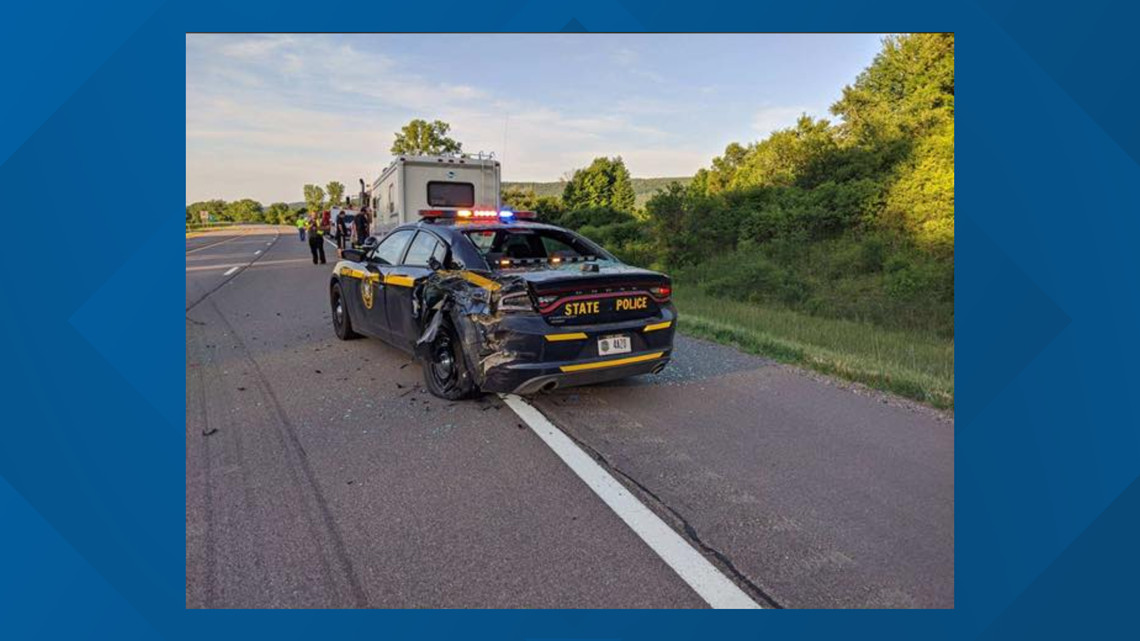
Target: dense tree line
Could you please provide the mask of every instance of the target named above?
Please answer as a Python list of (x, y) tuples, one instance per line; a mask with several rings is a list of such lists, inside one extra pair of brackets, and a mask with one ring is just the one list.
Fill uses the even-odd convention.
[(789, 307), (814, 314), (873, 322), (884, 326), (928, 330), (952, 337), (954, 289), (954, 34), (917, 34), (885, 38), (881, 52), (831, 108), (839, 123), (802, 116), (794, 126), (749, 144), (732, 143), (687, 185), (672, 184), (649, 199), (643, 211), (635, 211), (626, 186), (630, 179), (621, 159), (600, 158), (566, 182), (561, 203), (544, 201), (523, 190), (504, 191), (504, 202), (538, 210), (549, 220), (574, 228), (602, 243), (628, 262), (671, 270), (680, 283), (700, 287), (714, 295)]
[(304, 185), (303, 190), (305, 204), (301, 207), (294, 207), (282, 202), (275, 203), (265, 207), (259, 202), (248, 198), (230, 202), (218, 199), (192, 203), (186, 207), (186, 224), (196, 224), (201, 222), (200, 212), (207, 211), (211, 222), (263, 223), (268, 224), (294, 224), (299, 214), (306, 212), (320, 212), (345, 201), (345, 186), (336, 180), (326, 184), (325, 188), (310, 184)]
[(196, 202), (186, 206), (186, 224), (197, 224), (201, 222), (200, 212), (204, 211), (208, 213), (211, 222), (231, 222), (248, 223), (289, 224), (296, 218), (295, 210), (291, 209), (289, 205), (281, 202), (265, 207), (259, 202), (251, 199), (243, 199), (236, 201), (228, 202), (218, 199)]

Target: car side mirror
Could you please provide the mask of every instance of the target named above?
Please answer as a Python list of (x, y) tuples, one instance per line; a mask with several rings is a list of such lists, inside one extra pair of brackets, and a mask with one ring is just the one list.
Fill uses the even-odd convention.
[(343, 259), (355, 262), (363, 262), (365, 250), (349, 248), (345, 248), (340, 251), (340, 254)]
[(438, 271), (443, 269), (443, 264), (436, 258), (433, 256), (428, 258), (428, 267), (433, 271)]

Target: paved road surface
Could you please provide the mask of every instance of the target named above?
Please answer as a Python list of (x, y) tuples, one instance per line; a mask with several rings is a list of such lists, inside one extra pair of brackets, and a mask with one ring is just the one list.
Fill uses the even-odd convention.
[[(331, 334), (326, 289), (330, 265), (314, 266), (294, 229), (261, 228), (243, 233), (213, 234), (187, 240), (187, 607), (703, 607), (707, 605), (497, 398), (449, 404), (420, 389), (420, 369), (400, 352), (375, 340), (340, 342)], [(675, 363), (662, 376), (563, 391), (533, 400), (535, 405), (761, 605), (792, 607), (953, 607), (953, 423), (930, 412), (866, 395), (706, 342), (679, 338)]]

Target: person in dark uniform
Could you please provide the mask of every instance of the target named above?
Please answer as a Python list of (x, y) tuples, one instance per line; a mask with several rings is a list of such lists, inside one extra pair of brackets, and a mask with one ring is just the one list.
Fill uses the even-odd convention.
[(347, 217), (344, 210), (340, 210), (335, 221), (336, 237), (336, 241), (338, 249), (344, 249), (348, 240), (350, 232), (348, 225), (346, 221)]
[(318, 257), (320, 264), (326, 264), (326, 258), (324, 246), (324, 235), (318, 218), (315, 215), (308, 223), (306, 230), (312, 257), (313, 264), (318, 264)]
[(356, 216), (353, 221), (354, 231), (354, 245), (358, 247), (362, 246), (369, 235), (370, 231), (370, 220), (368, 208), (364, 208)]

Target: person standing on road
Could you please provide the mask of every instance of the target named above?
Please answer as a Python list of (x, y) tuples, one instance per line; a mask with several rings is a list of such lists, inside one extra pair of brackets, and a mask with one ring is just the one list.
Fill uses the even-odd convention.
[(335, 223), (336, 229), (336, 240), (338, 249), (344, 249), (349, 233), (349, 229), (346, 221), (347, 217), (343, 209), (338, 212)]
[(296, 222), (296, 225), (298, 229), (300, 242), (304, 242), (306, 238), (306, 231), (307, 221), (305, 216), (299, 216)]
[(315, 216), (309, 221), (307, 227), (309, 246), (311, 252), (313, 264), (318, 264), (318, 257), (320, 264), (326, 264), (326, 258), (324, 246), (324, 236), (320, 224), (320, 219)]
[(370, 233), (370, 227), (369, 212), (367, 208), (362, 208), (359, 214), (355, 217), (353, 222), (354, 230), (354, 245), (358, 247), (362, 246)]

